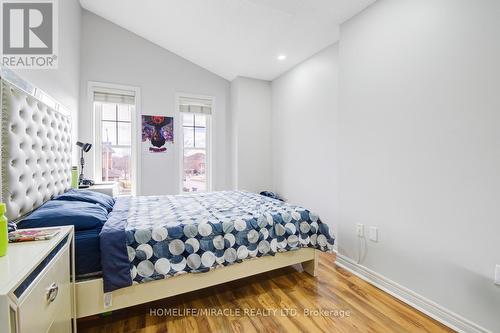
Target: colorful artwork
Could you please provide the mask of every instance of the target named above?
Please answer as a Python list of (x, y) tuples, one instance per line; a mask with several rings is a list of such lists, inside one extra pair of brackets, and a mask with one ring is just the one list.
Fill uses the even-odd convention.
[(167, 145), (172, 145), (174, 141), (174, 122), (173, 117), (159, 116), (152, 116), (142, 115), (142, 139), (144, 150), (145, 152), (154, 153), (167, 153)]

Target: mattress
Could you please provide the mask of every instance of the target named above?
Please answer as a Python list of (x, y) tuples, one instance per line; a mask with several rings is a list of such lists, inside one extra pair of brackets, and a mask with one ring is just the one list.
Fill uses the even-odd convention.
[[(100, 276), (102, 273), (99, 236), (102, 228), (97, 228), (78, 231), (75, 232), (75, 268), (77, 280), (87, 278)], [(21, 229), (23, 229), (22, 221), (18, 226)]]
[(317, 215), (302, 207), (290, 204), (253, 193), (241, 191), (222, 191), (218, 192), (197, 193), (169, 196), (119, 197), (100, 234), (104, 291), (108, 292), (137, 283), (143, 283), (187, 273), (199, 273), (258, 257), (272, 255), (281, 252), (298, 250), (303, 247), (311, 247), (325, 252), (333, 250), (334, 238), (326, 224), (321, 221)]
[(101, 261), (99, 237), (102, 228), (93, 229), (78, 231), (75, 234), (75, 265), (77, 279), (92, 277), (100, 275), (102, 270), (101, 265)]

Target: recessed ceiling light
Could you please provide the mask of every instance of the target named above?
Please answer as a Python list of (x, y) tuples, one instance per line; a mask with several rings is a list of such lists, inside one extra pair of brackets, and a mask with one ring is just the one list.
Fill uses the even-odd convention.
[(282, 54), (281, 54), (277, 56), (277, 59), (281, 61), (286, 59), (288, 57), (286, 55)]

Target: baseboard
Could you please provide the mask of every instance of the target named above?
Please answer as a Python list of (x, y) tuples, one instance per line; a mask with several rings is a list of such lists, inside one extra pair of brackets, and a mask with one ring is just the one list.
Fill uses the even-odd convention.
[(445, 325), (459, 332), (482, 333), (490, 333), (492, 332), (441, 306), (422, 296), (410, 290), (363, 266), (358, 264), (349, 258), (337, 253), (336, 264), (371, 284), (393, 296), (416, 309), (422, 312)]

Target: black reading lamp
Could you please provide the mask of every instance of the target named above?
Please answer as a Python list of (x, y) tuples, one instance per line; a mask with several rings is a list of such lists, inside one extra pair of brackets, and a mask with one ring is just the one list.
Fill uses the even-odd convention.
[[(92, 146), (90, 143), (83, 143), (79, 141), (75, 144), (81, 148), (80, 160), (81, 170), (79, 177), (78, 184), (78, 185), (82, 185), (82, 183), (87, 183), (87, 180), (84, 179), (84, 166), (85, 162), (84, 157), (84, 153), (86, 153), (90, 151)], [(89, 184), (83, 184), (86, 185), (91, 185)]]

